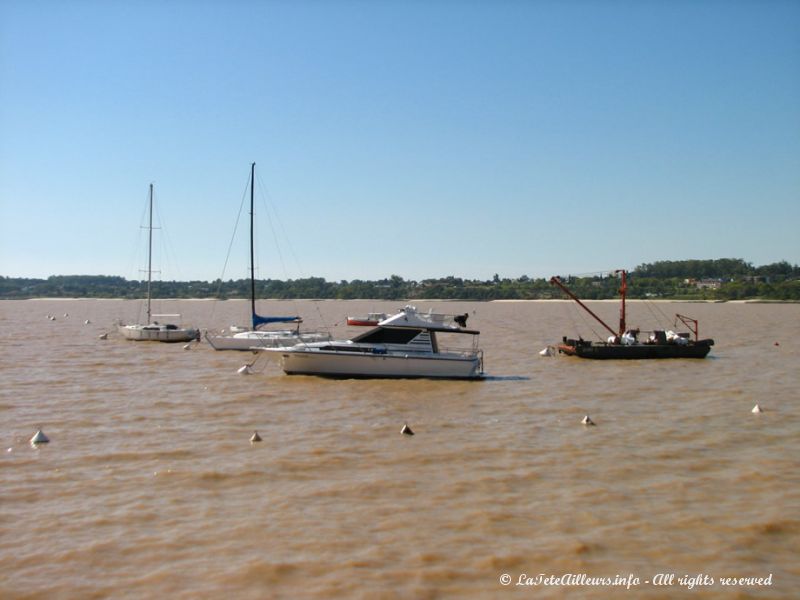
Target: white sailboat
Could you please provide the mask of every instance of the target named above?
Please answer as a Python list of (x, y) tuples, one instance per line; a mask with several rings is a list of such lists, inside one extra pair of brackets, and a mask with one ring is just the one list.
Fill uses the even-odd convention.
[(152, 263), (153, 202), (153, 183), (149, 186), (149, 214), (148, 263), (148, 270), (146, 312), (146, 324), (118, 324), (118, 330), (125, 339), (135, 341), (184, 342), (199, 339), (199, 331), (194, 328), (186, 328), (170, 323), (161, 323), (155, 318), (179, 318), (180, 314), (152, 314), (151, 309)]
[[(302, 320), (299, 316), (262, 316), (257, 314), (255, 302), (254, 229), (254, 185), (255, 163), (251, 163), (250, 186), (250, 296), (252, 329), (244, 331), (237, 327), (231, 327), (232, 335), (211, 335), (205, 331), (205, 338), (216, 351), (227, 350), (251, 351), (257, 348), (266, 347), (280, 347), (303, 343), (315, 342), (330, 339), (329, 333), (310, 331), (300, 331), (299, 326)], [(272, 323), (293, 323), (297, 326), (293, 329), (263, 330), (258, 327)]]
[[(278, 359), (285, 373), (350, 378), (414, 378), (483, 379), (483, 351), (477, 347), (478, 331), (466, 329), (467, 315), (450, 315), (417, 312), (414, 306), (406, 306), (403, 310), (380, 322), (374, 329), (348, 340), (298, 344), (291, 347), (261, 349), (270, 356)], [(472, 345), (467, 348), (445, 348), (438, 337), (446, 334), (472, 335)]]

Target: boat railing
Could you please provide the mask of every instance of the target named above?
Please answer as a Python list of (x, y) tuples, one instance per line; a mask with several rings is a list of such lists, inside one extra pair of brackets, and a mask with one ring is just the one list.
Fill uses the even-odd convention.
[(157, 324), (160, 322), (156, 319), (176, 319), (179, 323), (182, 321), (182, 317), (181, 313), (163, 313), (155, 314), (151, 314), (152, 324)]
[(416, 313), (418, 317), (436, 326), (456, 329), (466, 327), (466, 323), (468, 318), (468, 314), (464, 314), (434, 313), (430, 311), (424, 313), (418, 312)]
[(438, 353), (443, 353), (466, 357), (471, 358), (476, 356), (480, 356), (482, 360), (483, 350), (475, 347), (469, 348), (463, 347), (450, 347), (452, 346), (443, 347), (439, 346)]
[(430, 311), (425, 313), (416, 313), (421, 317), (434, 323), (440, 324), (451, 323), (453, 319), (453, 315), (442, 313), (434, 313)]

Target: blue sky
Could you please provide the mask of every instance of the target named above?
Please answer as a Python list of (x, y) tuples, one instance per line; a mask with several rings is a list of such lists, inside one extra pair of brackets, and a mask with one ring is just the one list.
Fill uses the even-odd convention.
[(197, 1), (1, 0), (0, 5), (0, 275), (44, 277), (55, 274), (106, 274), (137, 278), (144, 263), (141, 226), (149, 182), (154, 182), (160, 223), (156, 262), (165, 280), (246, 277), (246, 253), (241, 226), (223, 271), (252, 161), (278, 220), (259, 227), (259, 276), (277, 278), (376, 279), (395, 274), (410, 280), (451, 275), (480, 279), (594, 272), (661, 260), (734, 257), (760, 265), (782, 260), (800, 264), (800, 3), (792, 1), (353, 1)]

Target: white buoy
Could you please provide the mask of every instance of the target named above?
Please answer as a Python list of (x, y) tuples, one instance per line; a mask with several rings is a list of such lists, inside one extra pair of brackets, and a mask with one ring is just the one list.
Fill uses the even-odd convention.
[(105, 340), (108, 338), (108, 334), (107, 333), (103, 333), (98, 336), (100, 340)]
[(191, 346), (191, 343), (188, 343), (182, 347), (184, 348), (182, 349), (186, 350), (190, 350)]
[(64, 318), (69, 318), (69, 314), (68, 313), (64, 313)]
[(30, 442), (32, 445), (36, 445), (40, 444), (49, 443), (49, 439), (40, 428), (31, 439)]
[(414, 433), (409, 426), (408, 426), (406, 422), (401, 430), (401, 433), (405, 435), (414, 435)]
[(92, 322), (88, 319), (87, 318), (84, 322), (84, 324), (88, 325), (89, 324)]
[(244, 365), (238, 369), (237, 373), (244, 375), (248, 375), (252, 373), (252, 369), (251, 369), (250, 365)]
[(588, 415), (585, 415), (581, 423), (587, 426), (594, 426), (596, 425)]
[(263, 440), (262, 439), (256, 430), (250, 438), (250, 443), (260, 442)]
[(751, 411), (753, 413), (762, 413), (764, 412), (762, 408), (761, 408), (759, 404), (756, 404)]
[(540, 356), (551, 357), (555, 355), (555, 351), (553, 347), (551, 346), (547, 346), (547, 347), (540, 351), (539, 354)]

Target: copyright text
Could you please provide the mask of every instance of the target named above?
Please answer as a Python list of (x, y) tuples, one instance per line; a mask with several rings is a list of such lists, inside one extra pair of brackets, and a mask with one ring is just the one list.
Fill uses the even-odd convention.
[(527, 586), (536, 587), (540, 586), (587, 587), (620, 587), (629, 589), (640, 586), (667, 587), (679, 586), (690, 590), (699, 587), (709, 587), (713, 586), (732, 587), (760, 587), (773, 585), (772, 573), (766, 576), (728, 577), (716, 577), (705, 573), (693, 574), (658, 573), (648, 577), (642, 578), (631, 573), (625, 574), (616, 574), (612, 576), (593, 576), (583, 573), (566, 573), (557, 575), (541, 573), (531, 575), (524, 573), (515, 576), (505, 573), (499, 577), (500, 584), (504, 586)]

